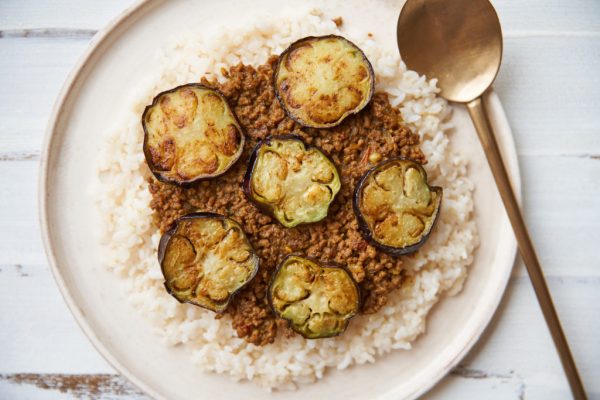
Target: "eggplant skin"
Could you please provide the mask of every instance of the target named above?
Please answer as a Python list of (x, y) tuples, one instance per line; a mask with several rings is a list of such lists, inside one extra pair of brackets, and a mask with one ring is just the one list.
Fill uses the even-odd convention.
[[(334, 164), (318, 147), (306, 144), (300, 136), (289, 134), (268, 137), (256, 145), (250, 157), (243, 181), (243, 189), (246, 196), (257, 208), (273, 217), (285, 227), (289, 228), (302, 224), (317, 222), (325, 218), (328, 212), (329, 207), (339, 192), (341, 185), (340, 175)], [(271, 165), (273, 170), (266, 170), (267, 166), (266, 157), (268, 153), (278, 163)], [(291, 149), (295, 147), (296, 157), (291, 157), (291, 151), (287, 154), (283, 154), (287, 145)], [(262, 185), (264, 190), (271, 191), (271, 194), (262, 193), (256, 188)], [(276, 195), (272, 195), (273, 187), (278, 191)], [(311, 173), (307, 178), (302, 176)], [(313, 161), (316, 165), (308, 164)]]
[[(161, 237), (158, 248), (158, 259), (165, 281), (164, 285), (168, 293), (181, 303), (192, 304), (219, 313), (224, 312), (235, 295), (252, 281), (259, 269), (259, 259), (249, 242), (240, 225), (235, 221), (223, 215), (209, 212), (198, 212), (185, 215), (176, 220), (175, 225)], [(207, 223), (216, 222), (218, 236), (203, 235), (195, 229), (191, 237), (187, 237), (180, 231), (183, 225), (195, 222), (202, 222)], [(219, 273), (229, 267), (229, 272), (238, 272), (240, 269), (232, 271), (230, 263), (244, 268), (249, 273), (242, 277), (242, 282), (234, 286), (231, 290), (227, 290), (227, 285), (231, 285), (231, 276), (219, 277)], [(206, 270), (204, 262), (209, 258), (220, 266), (221, 270)], [(169, 250), (181, 250), (175, 254), (175, 265), (171, 262)], [(186, 254), (183, 250), (191, 251), (193, 259), (185, 259)], [(214, 242), (208, 244), (204, 243), (198, 244), (200, 238)], [(226, 247), (223, 254), (218, 252), (217, 247)], [(185, 249), (171, 249), (181, 243)], [(214, 292), (220, 297), (216, 301), (212, 297)], [(203, 257), (199, 260), (197, 255), (200, 250)], [(218, 232), (220, 223), (224, 232)], [(197, 227), (187, 226), (187, 231)], [(175, 287), (183, 283), (184, 287)], [(228, 236), (232, 239), (227, 242)], [(237, 261), (234, 257), (240, 257)]]
[[(288, 116), (303, 126), (315, 128), (327, 128), (339, 125), (345, 118), (362, 110), (370, 101), (374, 93), (375, 85), (374, 71), (370, 62), (360, 48), (350, 41), (338, 35), (327, 35), (325, 36), (308, 36), (293, 43), (280, 55), (274, 76), (275, 95)], [(328, 63), (330, 67), (326, 77), (322, 72)], [(326, 45), (332, 48), (328, 54)]]
[[(415, 162), (405, 158), (399, 157), (384, 161), (367, 171), (359, 181), (355, 189), (353, 197), (353, 207), (358, 223), (360, 232), (366, 240), (374, 246), (388, 254), (396, 257), (412, 253), (416, 251), (424, 245), (433, 230), (438, 219), (441, 208), (443, 195), (443, 188), (435, 186), (429, 186), (427, 182), (427, 175), (422, 166)], [(430, 195), (430, 203), (425, 207), (430, 208), (425, 211), (414, 208), (405, 209), (416, 218), (418, 217), (424, 226), (423, 230), (419, 235), (419, 240), (412, 243), (401, 246), (396, 246), (389, 243), (384, 243), (377, 235), (374, 231), (373, 219), (366, 216), (367, 210), (361, 200), (363, 194), (366, 187), (376, 179), (374, 175), (386, 169), (401, 164), (406, 166), (405, 173), (410, 169), (416, 170), (420, 175), (422, 180), (421, 185), (426, 187)], [(398, 185), (394, 185), (394, 188), (401, 187), (404, 194), (405, 192), (405, 183), (402, 182)], [(379, 204), (376, 208), (381, 210), (383, 205)], [(389, 210), (387, 216), (395, 213)], [(429, 216), (428, 214), (430, 209), (432, 210)], [(384, 207), (391, 207), (389, 204)], [(415, 212), (418, 216), (414, 216)]]
[(150, 105), (145, 108), (141, 120), (144, 133), (143, 150), (149, 169), (160, 182), (181, 186), (188, 186), (196, 182), (217, 177), (227, 172), (241, 156), (245, 141), (245, 136), (237, 117), (221, 92), (198, 83), (188, 83), (157, 94)]
[[(362, 305), (361, 301), (362, 296), (358, 285), (348, 270), (342, 266), (331, 263), (322, 263), (312, 258), (303, 256), (299, 254), (290, 254), (281, 261), (273, 275), (267, 291), (267, 298), (274, 313), (279, 317), (287, 321), (289, 327), (307, 339), (315, 339), (332, 337), (342, 335), (352, 318), (359, 313)], [(322, 295), (330, 295), (323, 302)], [(301, 323), (293, 321), (298, 318), (303, 319)], [(281, 296), (288, 296), (282, 300)], [(321, 331), (315, 329), (321, 327)]]

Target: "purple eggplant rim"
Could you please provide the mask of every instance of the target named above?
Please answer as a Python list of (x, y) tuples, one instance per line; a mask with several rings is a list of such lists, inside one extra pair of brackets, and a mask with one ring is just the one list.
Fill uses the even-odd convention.
[[(146, 106), (142, 115), (141, 120), (144, 134), (143, 143), (143, 152), (150, 171), (157, 180), (163, 183), (184, 187), (188, 187), (195, 183), (216, 178), (226, 173), (235, 165), (242, 155), (246, 139), (244, 130), (241, 125), (237, 116), (229, 104), (224, 94), (219, 90), (200, 83), (187, 83), (159, 93), (154, 97), (151, 104)], [(145, 121), (147, 113), (156, 106), (161, 97), (167, 94), (175, 92), (186, 87), (192, 87), (211, 91), (218, 95), (224, 101), (226, 106), (234, 120), (240, 136), (239, 148), (236, 156), (232, 159), (227, 167), (221, 172), (214, 174), (204, 175), (188, 180), (179, 180), (166, 177), (160, 171), (156, 170), (147, 146), (148, 134)]]
[[(241, 225), (233, 219), (221, 214), (210, 212), (193, 212), (178, 218), (170, 229), (163, 234), (160, 240), (158, 248), (158, 259), (162, 274), (165, 279), (164, 285), (167, 292), (179, 302), (185, 304), (191, 304), (214, 312), (220, 314), (225, 311), (234, 297), (252, 281), (259, 271), (260, 259), (248, 239)], [(205, 305), (200, 304), (191, 300), (183, 300), (176, 296), (173, 291), (169, 286), (164, 273), (163, 263), (167, 247), (171, 239), (175, 234), (180, 222), (188, 220), (201, 219), (209, 219), (207, 218), (218, 219), (224, 221), (230, 221), (241, 230), (256, 259), (256, 263), (252, 272), (244, 284), (243, 284), (229, 295), (228, 299), (216, 309), (209, 308)]]
[[(249, 158), (246, 172), (243, 179), (242, 188), (244, 193), (247, 198), (256, 208), (270, 216), (283, 226), (287, 228), (292, 228), (285, 225), (274, 216), (273, 207), (255, 200), (253, 196), (253, 192), (251, 182), (252, 176), (255, 169), (259, 151), (263, 145), (270, 145), (273, 140), (293, 140), (301, 142), (306, 150), (315, 149), (328, 159), (334, 169), (336, 175), (340, 182), (340, 190), (334, 193), (328, 205), (328, 211), (330, 205), (334, 202), (341, 189), (341, 177), (338, 169), (332, 160), (316, 145), (308, 144), (298, 134), (285, 134), (281, 135), (271, 135), (260, 141), (256, 144)], [(317, 221), (303, 222), (297, 225), (304, 225), (323, 221), (327, 216), (322, 219)]]
[[(280, 105), (284, 111), (290, 118), (304, 127), (320, 129), (335, 127), (339, 125), (348, 117), (356, 114), (363, 110), (371, 101), (375, 91), (375, 74), (372, 65), (364, 53), (356, 44), (342, 36), (333, 34), (319, 36), (308, 36), (294, 42), (285, 50), (280, 54), (273, 77), (273, 85), (276, 97)], [(332, 123), (318, 125), (310, 124), (294, 115), (288, 108), (284, 100), (280, 94), (277, 82), (281, 65), (287, 55), (297, 47), (305, 42), (327, 39), (332, 38), (343, 40), (359, 51), (366, 65), (370, 79), (370, 90), (363, 105), (350, 112), (344, 114), (336, 121)]]
[[(329, 338), (342, 335), (346, 330), (351, 319), (360, 314), (363, 304), (363, 295), (359, 285), (354, 278), (351, 272), (343, 265), (330, 261), (326, 261), (322, 262), (312, 257), (306, 256), (300, 253), (295, 252), (287, 255), (282, 260), (277, 266), (271, 277), (267, 290), (267, 297), (270, 308), (277, 317), (286, 321), (289, 328), (304, 338), (308, 340)], [(344, 321), (343, 329), (338, 332), (323, 336), (313, 337), (306, 337), (303, 332), (299, 331), (291, 322), (280, 315), (273, 304), (272, 291), (274, 285), (278, 274), (290, 258), (299, 258), (313, 263), (322, 268), (340, 269), (344, 271), (349, 278), (356, 290), (357, 294), (357, 300), (355, 312), (349, 315)]]
[(439, 193), (439, 201), (432, 225), (427, 233), (423, 236), (419, 242), (412, 245), (399, 248), (383, 244), (374, 238), (371, 230), (360, 209), (360, 195), (368, 178), (378, 170), (389, 164), (401, 161), (413, 163), (423, 175), (427, 183), (427, 173), (421, 165), (410, 159), (403, 157), (395, 157), (382, 162), (369, 169), (360, 179), (355, 189), (352, 200), (354, 212), (358, 222), (360, 232), (365, 240), (382, 251), (388, 254), (396, 257), (412, 253), (422, 247), (436, 226), (442, 205), (443, 193), (443, 188), (438, 186), (433, 186), (427, 185), (430, 190)]

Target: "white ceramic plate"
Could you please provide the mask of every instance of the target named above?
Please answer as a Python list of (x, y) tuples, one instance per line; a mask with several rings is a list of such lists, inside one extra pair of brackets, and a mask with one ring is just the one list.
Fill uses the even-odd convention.
[[(234, 399), (267, 398), (266, 392), (251, 383), (235, 383), (227, 376), (203, 373), (192, 365), (183, 348), (171, 348), (162, 344), (148, 321), (126, 302), (122, 282), (100, 264), (101, 247), (98, 242), (93, 200), (84, 189), (95, 173), (95, 157), (110, 116), (130, 107), (126, 102), (128, 84), (143, 76), (153, 51), (176, 32), (200, 25), (206, 30), (217, 24), (235, 23), (235, 17), (252, 13), (275, 12), (283, 6), (276, 0), (194, 0), (151, 0), (139, 3), (98, 35), (64, 87), (50, 120), (42, 158), (40, 182), (40, 212), (45, 244), (54, 275), (66, 301), (85, 333), (101, 354), (120, 372), (151, 396), (161, 399)], [(414, 398), (429, 389), (457, 364), (477, 340), (489, 322), (503, 294), (514, 260), (516, 244), (474, 130), (464, 109), (457, 106), (452, 119), (457, 129), (451, 138), (470, 160), (470, 176), (475, 184), (476, 216), (481, 242), (463, 292), (454, 298), (445, 298), (435, 307), (428, 320), (427, 333), (420, 337), (411, 351), (397, 351), (378, 359), (376, 363), (327, 373), (324, 379), (295, 392), (275, 392), (267, 396), (274, 399), (387, 399)], [(360, 21), (360, 28), (372, 32), (387, 45), (395, 46), (395, 25), (402, 1), (346, 0), (345, 6), (332, 10), (332, 3), (318, 4), (328, 16), (343, 16), (345, 21)], [(498, 98), (493, 93), (488, 96), (489, 111), (515, 187), (520, 187), (517, 159), (510, 129)]]

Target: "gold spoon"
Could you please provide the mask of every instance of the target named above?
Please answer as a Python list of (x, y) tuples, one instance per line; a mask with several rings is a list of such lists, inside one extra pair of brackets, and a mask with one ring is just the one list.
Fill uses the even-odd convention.
[(543, 273), (513, 191), (490, 124), (482, 96), (491, 85), (498, 72), (502, 56), (502, 33), (498, 17), (491, 3), (487, 0), (408, 0), (401, 11), (397, 28), (397, 39), (402, 58), (409, 68), (427, 76), (437, 78), (442, 97), (450, 101), (466, 104), (484, 150), (518, 242), (519, 249), (526, 266), (545, 319), (548, 326), (575, 399), (587, 399), (586, 394), (545, 281)]

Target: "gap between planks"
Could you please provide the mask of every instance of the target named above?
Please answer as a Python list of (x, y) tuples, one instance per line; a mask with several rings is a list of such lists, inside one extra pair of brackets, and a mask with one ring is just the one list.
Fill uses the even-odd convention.
[(22, 151), (20, 152), (0, 152), (0, 162), (5, 161), (3, 162), (10, 161), (38, 161), (40, 158), (40, 151)]
[(50, 28), (34, 28), (12, 29), (8, 29), (0, 30), (0, 38), (57, 38), (90, 39), (99, 31), (95, 29), (84, 29), (62, 28)]
[(33, 386), (43, 390), (52, 391), (57, 391), (61, 393), (70, 395), (77, 398), (99, 398), (107, 395), (124, 397), (128, 396), (145, 397), (144, 393), (135, 388), (129, 381), (120, 375), (112, 374), (100, 374), (96, 375), (86, 374), (46, 374), (24, 373), (19, 373), (15, 374), (0, 374), (0, 383), (6, 383), (16, 385), (22, 385)]
[[(86, 38), (90, 39), (99, 31), (95, 29), (68, 28), (56, 27), (47, 27), (45, 28), (30, 28), (8, 29), (0, 30), (0, 38)], [(516, 30), (504, 32), (504, 37), (514, 39), (540, 37), (600, 37), (600, 31), (568, 30), (559, 30), (555, 31), (547, 30)]]
[[(14, 374), (0, 374), (0, 383), (33, 386), (39, 389), (50, 391), (56, 391), (79, 398), (98, 398), (105, 395), (123, 397), (134, 396), (138, 398), (146, 398), (145, 394), (133, 386), (126, 378), (116, 374), (47, 374), (25, 373), (18, 373)], [(466, 379), (484, 380), (486, 379), (517, 383), (519, 390), (518, 398), (522, 400), (525, 390), (525, 384), (522, 378), (512, 370), (506, 373), (488, 372), (482, 370), (469, 368), (459, 365), (452, 370), (449, 374), (456, 377)]]

